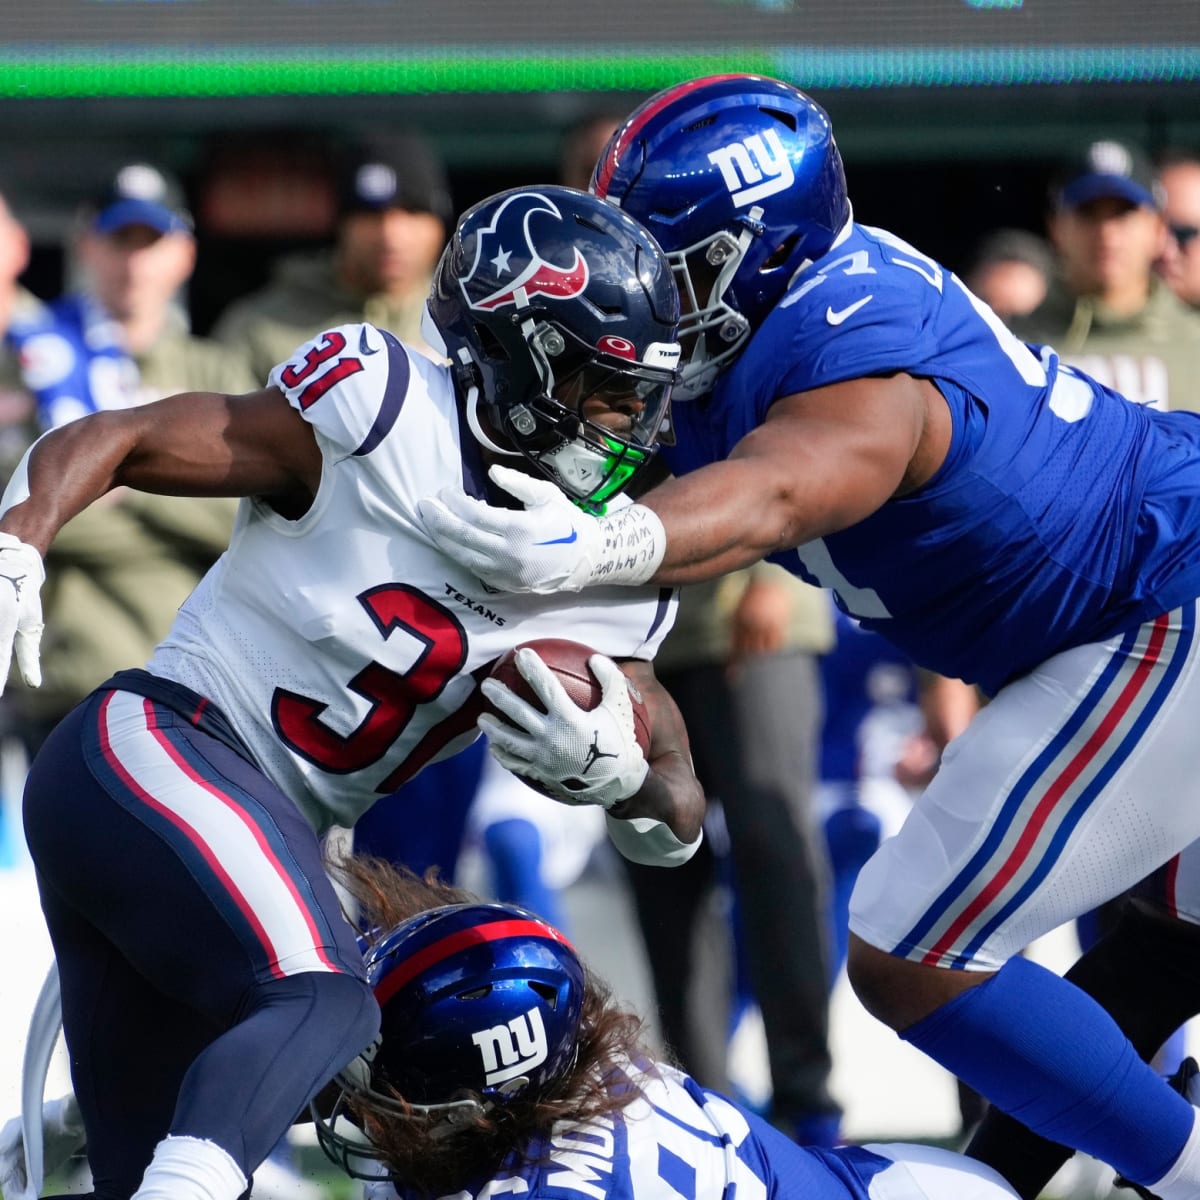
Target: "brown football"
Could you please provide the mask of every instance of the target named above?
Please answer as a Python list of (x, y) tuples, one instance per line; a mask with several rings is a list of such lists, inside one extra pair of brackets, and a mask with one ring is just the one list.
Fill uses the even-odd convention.
[[(503, 683), (513, 692), (540, 710), (542, 706), (537, 696), (516, 667), (516, 651), (523, 648), (533, 649), (555, 675), (570, 698), (583, 709), (590, 710), (600, 703), (602, 696), (601, 686), (588, 665), (588, 659), (596, 652), (593, 648), (567, 639), (545, 638), (531, 640), (513, 648), (497, 659), (488, 675)], [(633, 708), (635, 733), (643, 754), (648, 754), (650, 743), (650, 725), (648, 709), (636, 687), (630, 682), (629, 689)], [(486, 710), (495, 712), (491, 705), (485, 703)]]

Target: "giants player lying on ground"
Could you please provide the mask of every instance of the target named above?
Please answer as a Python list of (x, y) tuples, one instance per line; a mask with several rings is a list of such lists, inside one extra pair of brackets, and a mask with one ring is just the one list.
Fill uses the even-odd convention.
[[(26, 831), (61, 978), (63, 1022), (97, 1196), (109, 1200), (232, 1200), (315, 1091), (374, 1039), (380, 1018), (351, 928), (324, 871), (319, 835), (334, 823), (345, 826), (423, 766), (475, 738), (482, 676), (501, 651), (533, 637), (568, 636), (603, 651), (591, 661), (605, 692), (596, 710), (578, 709), (534, 657), (520, 667), (550, 710), (503, 734), (507, 762), (563, 800), (603, 806), (615, 844), (640, 861), (683, 862), (698, 844), (703, 803), (676, 708), (655, 681), (649, 663), (672, 618), (673, 592), (657, 587), (564, 599), (500, 595), (433, 549), (416, 515), (416, 501), (450, 480), (487, 495), (486, 464), (502, 455), (599, 510), (650, 460), (675, 376), (678, 299), (664, 255), (638, 225), (602, 200), (565, 188), (501, 193), (466, 213), (444, 255), (429, 302), (431, 326), (454, 366), (434, 365), (370, 324), (323, 332), (272, 372), (267, 389), (241, 397), (186, 393), (143, 408), (93, 415), (47, 435), (34, 446), (6, 491), (0, 532), (0, 639), (5, 666), (14, 635), (22, 674), (36, 684), (41, 556), (64, 521), (116, 485), (183, 495), (245, 495), (229, 549), (198, 587), (145, 669), (119, 673), (63, 720), (32, 765), (25, 794)], [(648, 763), (637, 744), (625, 673), (649, 703), (652, 733)], [(159, 1035), (154, 1072), (131, 1072), (149, 1027)]]

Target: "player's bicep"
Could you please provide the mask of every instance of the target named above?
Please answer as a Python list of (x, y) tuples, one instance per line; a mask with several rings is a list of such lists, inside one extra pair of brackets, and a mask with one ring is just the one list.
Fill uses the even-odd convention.
[(920, 381), (903, 374), (889, 377), (856, 379), (784, 397), (773, 403), (763, 424), (749, 433), (732, 451), (731, 459), (752, 459), (766, 495), (775, 495), (782, 510), (795, 513), (796, 540), (804, 541), (849, 527), (874, 512), (901, 489), (920, 441), (923, 398)]
[(122, 466), (118, 482), (147, 491), (203, 496), (233, 496), (258, 495), (307, 502), (315, 492), (321, 477), (321, 453), (312, 428), (275, 387), (237, 396), (208, 393), (185, 393), (127, 412), (141, 427)]

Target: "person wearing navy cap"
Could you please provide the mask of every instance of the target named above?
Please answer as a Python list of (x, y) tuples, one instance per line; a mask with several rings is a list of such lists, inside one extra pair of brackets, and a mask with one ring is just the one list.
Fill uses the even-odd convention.
[(192, 219), (184, 204), (182, 191), (177, 181), (158, 168), (148, 163), (132, 163), (120, 168), (97, 203), (92, 228), (95, 233), (110, 235), (134, 226), (144, 226), (162, 235), (192, 232)]
[(1163, 209), (1165, 198), (1151, 162), (1137, 146), (1111, 139), (1093, 141), (1064, 161), (1051, 183), (1047, 231), (1058, 260), (1058, 274), (1041, 305), (1026, 317), (1012, 319), (1011, 327), (1024, 340), (1051, 344), (1064, 359), (1136, 401), (1160, 408), (1200, 410), (1200, 318), (1187, 309), (1156, 274), (1155, 265), (1166, 247), (1168, 235)]
[(301, 252), (281, 258), (264, 288), (230, 304), (212, 330), (217, 340), (244, 351), (260, 380), (299, 343), (324, 328), (361, 319), (388, 330), (415, 348), (432, 355), (420, 335), (420, 322), (434, 267), (443, 247), (453, 208), (443, 167), (430, 145), (413, 135), (404, 135), (383, 143), (352, 145), (336, 158), (335, 173), (338, 213), (333, 246), (314, 252)]

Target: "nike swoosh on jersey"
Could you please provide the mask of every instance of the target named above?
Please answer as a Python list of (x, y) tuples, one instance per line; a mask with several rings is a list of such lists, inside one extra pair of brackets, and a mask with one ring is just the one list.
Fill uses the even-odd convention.
[(826, 309), (826, 320), (831, 325), (838, 326), (873, 299), (873, 294), (861, 299), (843, 309), (835, 311), (831, 306)]
[(558, 544), (569, 544), (575, 542), (578, 536), (577, 530), (573, 528), (569, 535), (555, 539), (534, 543), (534, 545), (544, 546)]
[(380, 347), (372, 347), (367, 338), (366, 328), (363, 328), (360, 332), (359, 353), (364, 356), (372, 355), (379, 352)]

